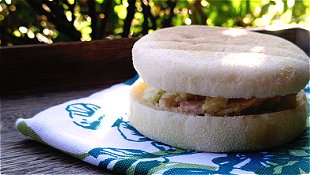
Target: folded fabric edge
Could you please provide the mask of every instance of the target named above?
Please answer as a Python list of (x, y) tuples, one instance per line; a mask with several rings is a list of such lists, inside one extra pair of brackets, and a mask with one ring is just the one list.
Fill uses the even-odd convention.
[[(16, 121), (15, 125), (18, 131), (19, 131), (24, 135), (33, 140), (46, 145), (50, 146), (40, 138), (40, 136), (33, 131), (26, 123), (25, 119), (21, 118)], [(56, 149), (66, 154), (76, 158), (82, 160), (88, 156), (90, 155), (88, 153), (76, 154), (68, 152), (58, 149)], [(55, 148), (54, 146), (53, 148)]]
[(26, 124), (25, 119), (21, 118), (20, 118), (16, 121), (15, 125), (18, 131), (19, 131), (24, 135), (32, 139), (41, 143), (46, 144), (35, 131), (34, 131)]

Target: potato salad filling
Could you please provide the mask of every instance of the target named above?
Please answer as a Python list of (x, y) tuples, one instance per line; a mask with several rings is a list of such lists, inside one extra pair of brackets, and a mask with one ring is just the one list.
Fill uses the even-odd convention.
[(185, 93), (170, 92), (159, 89), (150, 86), (144, 91), (143, 98), (144, 100), (163, 109), (195, 115), (201, 115), (226, 116), (246, 115), (267, 113), (274, 112), (294, 108), (296, 104), (296, 94), (291, 94), (284, 96), (278, 96), (267, 98), (257, 98), (253, 97), (249, 99), (237, 98), (231, 98), (227, 99), (222, 97), (212, 97), (196, 95)]

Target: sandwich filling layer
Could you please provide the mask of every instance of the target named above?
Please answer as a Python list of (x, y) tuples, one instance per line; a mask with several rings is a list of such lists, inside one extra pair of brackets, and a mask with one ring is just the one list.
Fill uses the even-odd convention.
[(172, 111), (179, 112), (187, 114), (204, 116), (202, 115), (225, 116), (247, 115), (268, 113), (280, 111), (295, 108), (296, 104), (296, 93), (291, 94), (284, 96), (277, 96), (266, 98), (259, 98), (253, 97), (248, 99), (240, 98), (234, 98), (212, 97), (196, 95), (187, 93), (171, 92), (165, 91), (148, 85), (144, 92), (143, 97), (145, 101), (162, 109)]

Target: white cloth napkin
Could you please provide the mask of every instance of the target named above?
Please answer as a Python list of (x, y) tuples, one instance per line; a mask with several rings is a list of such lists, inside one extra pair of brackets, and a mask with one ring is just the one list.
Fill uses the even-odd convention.
[[(225, 174), (247, 174), (252, 173), (265, 174), (276, 173), (291, 174), (310, 173), (310, 145), (309, 141), (310, 133), (309, 126), (305, 133), (295, 141), (277, 149), (264, 152), (242, 153), (210, 153), (179, 149), (148, 139), (135, 130), (127, 120), (128, 102), (130, 85), (138, 78), (136, 77), (124, 83), (115, 85), (110, 88), (96, 93), (88, 97), (74, 100), (55, 106), (41, 112), (29, 119), (24, 119), (20, 118), (16, 122), (17, 129), (23, 134), (36, 141), (46, 144), (91, 164), (108, 169), (115, 173), (128, 174), (202, 174), (208, 173)], [(305, 90), (309, 95), (309, 85)]]

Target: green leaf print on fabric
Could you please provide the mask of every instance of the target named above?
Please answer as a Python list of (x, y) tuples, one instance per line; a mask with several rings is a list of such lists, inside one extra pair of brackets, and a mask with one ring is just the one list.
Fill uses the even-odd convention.
[[(285, 145), (280, 148), (272, 150), (268, 150), (268, 152), (250, 153), (231, 153), (224, 157), (219, 157), (212, 160), (212, 162), (219, 165), (218, 173), (228, 173), (235, 169), (238, 169), (248, 171), (252, 171), (258, 174), (305, 174), (310, 173), (310, 129), (309, 124), (310, 112), (309, 110), (308, 116), (307, 127), (304, 133), (299, 137), (295, 140)], [(310, 88), (306, 89), (310, 92)], [(310, 102), (308, 99), (308, 106)]]
[[(170, 171), (176, 172), (178, 168), (182, 170), (185, 168), (195, 168), (198, 170), (210, 173), (214, 173), (216, 168), (211, 166), (198, 165), (183, 163), (174, 162), (170, 162), (169, 158), (175, 156), (185, 155), (197, 153), (196, 151), (192, 151), (179, 149), (173, 149), (155, 152), (152, 153), (140, 150), (132, 149), (107, 148), (95, 148), (89, 152), (89, 155), (100, 160), (99, 166), (106, 168), (110, 167), (114, 171), (121, 174), (150, 174), (155, 173), (161, 171), (163, 172), (169, 169), (175, 169)], [(111, 167), (112, 162), (115, 164)], [(104, 157), (99, 158), (100, 155)]]
[(88, 156), (90, 155), (88, 153), (76, 154), (68, 152), (64, 152), (67, 154), (78, 159), (82, 160)]
[(31, 128), (27, 126), (27, 125), (24, 121), (20, 121), (22, 122), (18, 123), (17, 128), (20, 132), (26, 136), (27, 136), (33, 139), (34, 140), (44, 144), (46, 144)]
[(197, 174), (201, 173), (206, 174), (206, 173), (211, 174), (209, 173), (213, 174), (216, 173), (217, 168), (215, 167), (203, 165), (194, 164), (184, 163), (174, 162), (170, 162), (168, 163), (163, 163), (159, 166), (155, 167), (148, 172), (148, 174), (189, 174)]
[(218, 173), (225, 174), (230, 172), (236, 169), (248, 171), (252, 171), (258, 174), (293, 174), (310, 173), (310, 130), (308, 127), (304, 134), (296, 140), (283, 146), (283, 147), (266, 152), (242, 153), (230, 153), (226, 156), (215, 158), (211, 161), (219, 166)]
[(255, 172), (258, 173), (266, 173), (287, 174), (300, 174), (309, 173), (310, 171), (310, 128), (308, 127), (303, 135), (300, 137), (295, 141), (288, 144), (287, 144), (285, 148), (280, 148), (275, 151), (269, 154), (273, 155), (271, 159), (270, 160), (273, 164), (272, 166), (268, 167), (264, 167)]
[(271, 159), (272, 155), (271, 156), (269, 152), (255, 152), (251, 153), (229, 153), (223, 157), (219, 157), (212, 159), (212, 162), (218, 165), (219, 167), (217, 173), (221, 174), (225, 174), (229, 173), (234, 170), (237, 169), (251, 172), (261, 168), (264, 164), (265, 165), (269, 166), (269, 160)]

